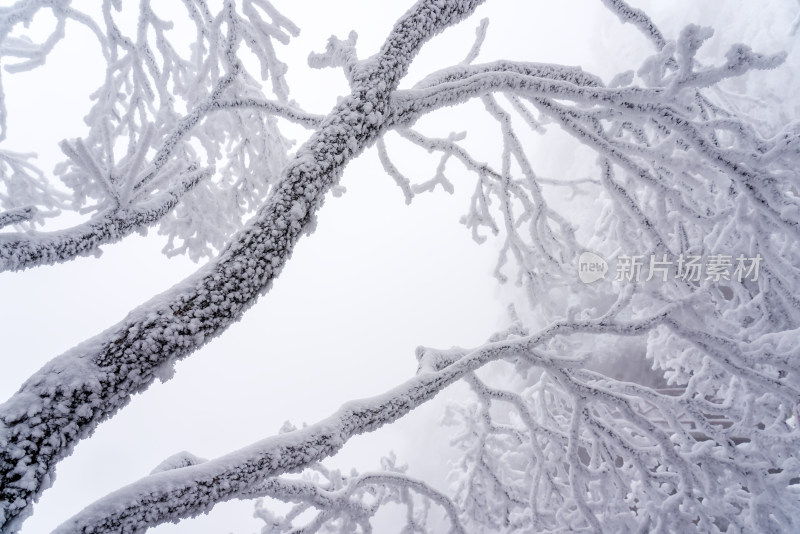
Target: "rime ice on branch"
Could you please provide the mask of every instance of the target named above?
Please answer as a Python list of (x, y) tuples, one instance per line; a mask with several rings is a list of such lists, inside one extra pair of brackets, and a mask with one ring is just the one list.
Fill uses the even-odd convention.
[[(54, 475), (55, 465), (84, 437), (171, 366), (226, 329), (271, 285), (347, 163), (374, 143), (383, 166), (409, 202), (426, 191), (459, 186), (465, 174), (475, 176), (474, 192), (463, 221), (479, 243), (491, 234), (503, 240), (495, 275), (503, 282), (510, 276), (526, 289), (532, 312), (515, 314), (512, 326), (476, 349), (418, 350), (419, 373), (383, 395), (349, 403), (315, 425), (286, 431), (219, 458), (203, 462), (187, 453), (168, 459), (154, 473), (94, 503), (59, 528), (59, 532), (133, 531), (203, 513), (222, 500), (267, 496), (298, 505), (281, 518), (261, 506), (257, 512), (274, 532), (316, 532), (335, 527), (367, 529), (376, 510), (390, 501), (406, 505), (408, 529), (426, 532), (430, 505), (440, 510), (453, 532), (652, 531), (792, 531), (800, 528), (800, 420), (800, 371), (796, 339), (800, 323), (798, 230), (800, 226), (800, 137), (797, 123), (774, 125), (753, 120), (725, 87), (726, 79), (781, 66), (785, 54), (763, 55), (736, 44), (717, 65), (704, 65), (696, 56), (712, 31), (690, 25), (671, 41), (648, 15), (620, 0), (601, 0), (622, 22), (634, 24), (656, 48), (640, 69), (619, 74), (609, 84), (577, 67), (513, 61), (477, 62), (487, 29), (482, 22), (464, 62), (431, 74), (409, 89), (397, 89), (416, 53), (429, 38), (473, 13), (480, 1), (421, 0), (397, 22), (378, 54), (359, 60), (354, 33), (345, 41), (333, 37), (324, 53), (310, 56), (312, 66), (342, 67), (352, 91), (325, 117), (310, 116), (289, 104), (269, 43), (278, 28), (295, 29), (264, 1), (243, 2), (241, 16), (231, 1), (214, 17), (199, 2), (185, 1), (199, 34), (192, 67), (175, 59), (188, 72), (205, 74), (202, 95), (186, 89), (187, 113), (167, 112), (161, 123), (144, 99), (124, 110), (134, 136), (120, 174), (105, 172), (111, 159), (103, 135), (63, 143), (70, 163), (61, 170), (79, 197), (104, 198), (97, 215), (109, 224), (175, 188), (166, 171), (192, 176), (212, 172), (181, 143), (196, 135), (211, 153), (237, 133), (229, 122), (202, 122), (207, 113), (256, 120), (261, 126), (282, 115), (315, 130), (290, 161), (274, 183), (254, 219), (223, 247), (205, 240), (223, 252), (193, 276), (135, 310), (117, 325), (50, 362), (0, 408), (0, 530), (16, 531)], [(447, 412), (462, 456), (453, 471), (454, 494), (447, 495), (386, 465), (385, 472), (341, 477), (318, 464), (352, 437), (399, 419), (456, 380), (469, 384), (474, 399)], [(582, 251), (592, 250), (610, 260), (636, 254), (666, 263), (671, 257), (763, 258), (758, 277), (632, 278), (582, 284), (574, 272)], [(464, 132), (436, 138), (416, 126), (419, 117), (478, 98), (497, 130), (499, 158), (480, 162), (464, 147)], [(540, 176), (523, 140), (522, 127), (540, 136), (557, 127), (597, 154), (597, 175), (576, 180)], [(150, 65), (146, 41), (100, 34), (110, 56), (142, 60), (142, 72), (109, 67), (109, 76), (166, 102), (160, 70)], [(418, 182), (399, 169), (384, 135), (395, 130), (401, 142), (441, 155), (432, 179)], [(255, 47), (272, 76), (275, 100), (265, 99), (234, 57), (241, 42)], [(34, 194), (0, 217), (7, 224), (33, 219)], [(592, 232), (579, 232), (586, 198), (603, 204)], [(139, 25), (163, 33), (167, 28), (145, 1)], [(173, 206), (186, 210), (185, 198), (216, 179), (210, 175)], [(573, 204), (551, 203), (554, 191), (570, 192)], [(230, 163), (234, 177), (254, 170)], [(22, 155), (7, 160), (26, 174)], [(260, 154), (275, 164), (278, 151)], [(306, 468), (304, 479), (285, 476)], [(274, 130), (271, 148), (283, 146)], [(265, 29), (261, 14), (278, 26)], [(106, 131), (122, 128), (111, 118)], [(452, 161), (467, 173), (452, 173)], [(299, 515), (313, 509), (308, 524)]]
[[(30, 204), (51, 209), (39, 211), (20, 232), (0, 232), (0, 270), (14, 270), (67, 261), (79, 255), (100, 253), (98, 247), (155, 225), (169, 237), (166, 254), (188, 253), (195, 260), (222, 248), (244, 219), (260, 207), (287, 161), (288, 142), (280, 135), (276, 118), (281, 117), (307, 126), (317, 124), (319, 120), (290, 105), (284, 75), (286, 66), (276, 58), (273, 41), (286, 44), (299, 30), (264, 0), (245, 0), (240, 7), (227, 2), (217, 14), (202, 0), (183, 1), (184, 14), (194, 27), (194, 42), (183, 42), (171, 23), (157, 15), (164, 6), (141, 1), (138, 14), (119, 2), (104, 0), (100, 23), (63, 2), (21, 2), (0, 12), (0, 61), (10, 73), (28, 70), (44, 63), (50, 51), (64, 36), (64, 26), (82, 26), (95, 36), (107, 64), (103, 85), (92, 95), (95, 102), (85, 119), (90, 129), (84, 138), (63, 141), (60, 146), (67, 159), (54, 171), (66, 189), (53, 187), (30, 162), (0, 148), (0, 210), (16, 210)], [(49, 8), (58, 23), (50, 39), (35, 46), (18, 28)], [(54, 232), (36, 231), (32, 226), (66, 210), (90, 217), (79, 226)], [(270, 82), (271, 96), (239, 60), (244, 48), (259, 59), (260, 79)], [(124, 34), (120, 21), (132, 16), (139, 18), (133, 35)], [(0, 90), (0, 118), (5, 118), (5, 101)], [(6, 136), (5, 120), (0, 125)]]

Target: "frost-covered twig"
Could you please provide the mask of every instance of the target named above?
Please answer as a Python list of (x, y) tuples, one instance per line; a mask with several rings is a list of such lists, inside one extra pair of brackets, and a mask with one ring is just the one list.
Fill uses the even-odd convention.
[[(449, 532), (460, 533), (465, 532), (454, 504), (448, 497), (421, 480), (410, 477), (398, 470), (358, 474), (354, 473), (347, 477), (325, 471), (325, 482), (319, 481), (309, 476), (302, 479), (270, 478), (245, 493), (242, 498), (267, 497), (289, 503), (298, 503), (283, 517), (275, 517), (264, 504), (257, 505), (256, 515), (265, 521), (275, 534), (287, 532), (309, 532), (342, 530), (359, 526), (367, 532), (370, 528), (369, 521), (386, 505), (392, 503), (404, 505), (407, 509), (406, 528), (426, 532), (429, 520), (426, 503), (431, 502), (442, 507), (447, 515), (451, 526)], [(314, 518), (299, 527), (294, 527), (294, 521), (307, 510), (319, 510)], [(321, 470), (312, 468), (311, 476), (319, 474)], [(422, 507), (418, 503), (415, 494), (424, 501)], [(394, 465), (388, 464), (385, 468), (392, 469)]]
[(80, 256), (98, 253), (100, 245), (115, 242), (158, 221), (178, 203), (183, 196), (212, 175), (214, 169), (204, 169), (187, 172), (173, 184), (171, 189), (127, 208), (117, 208), (95, 215), (87, 222), (62, 231), (46, 232), (39, 232), (35, 234), (13, 233), (0, 233), (0, 272), (20, 270), (36, 265), (44, 265), (53, 264)]
[(0, 212), (0, 228), (13, 224), (29, 220), (33, 218), (36, 212), (35, 207), (29, 207), (14, 209), (3, 212)]
[(0, 209), (6, 210), (10, 213), (18, 213), (21, 208), (31, 217), (15, 218), (2, 225), (16, 224), (29, 227), (36, 222), (41, 222), (43, 215), (56, 215), (66, 204), (67, 196), (48, 183), (43, 173), (36, 168), (30, 161), (34, 156), (33, 154), (21, 154), (13, 152), (0, 150), (0, 197)]
[[(0, 8), (0, 62), (5, 63), (4, 70), (9, 73), (16, 73), (31, 70), (44, 64), (48, 55), (65, 36), (65, 28), (67, 20), (71, 20), (87, 27), (102, 42), (102, 32), (94, 20), (69, 6), (71, 0), (57, 0), (48, 2), (23, 0), (11, 6)], [(37, 44), (24, 36), (12, 36), (11, 33), (18, 24), (29, 24), (42, 8), (49, 8), (56, 21), (56, 27), (43, 43)], [(7, 110), (2, 87), (2, 78), (0, 78), (0, 142), (7, 138)], [(9, 63), (7, 58), (19, 59), (19, 61)]]
[(663, 49), (667, 43), (661, 31), (646, 13), (639, 9), (631, 6), (623, 0), (601, 0), (604, 5), (615, 14), (624, 23), (629, 23), (635, 26), (650, 40), (651, 40), (658, 50)]

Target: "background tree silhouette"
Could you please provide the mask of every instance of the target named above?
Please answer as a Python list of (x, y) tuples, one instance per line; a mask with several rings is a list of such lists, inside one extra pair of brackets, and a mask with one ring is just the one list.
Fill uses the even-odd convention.
[[(342, 69), (351, 90), (326, 114), (307, 113), (291, 98), (275, 42), (286, 43), (299, 29), (265, 0), (214, 3), (183, 1), (184, 31), (171, 25), (178, 15), (145, 1), (134, 7), (107, 0), (92, 17), (63, 2), (21, 2), (0, 11), (0, 53), (7, 73), (40, 66), (72, 24), (93, 32), (107, 67), (82, 136), (59, 143), (66, 160), (55, 169), (60, 185), (33, 166), (28, 155), (2, 150), (0, 270), (15, 271), (68, 261), (156, 225), (168, 238), (165, 253), (213, 258), (183, 281), (130, 312), (121, 322), (48, 362), (0, 407), (0, 530), (15, 533), (54, 478), (55, 466), (83, 439), (156, 380), (169, 380), (175, 364), (230, 327), (272, 286), (303, 234), (314, 231), (318, 210), (348, 164), (372, 146), (408, 203), (420, 194), (472, 178), (475, 188), (463, 221), (478, 243), (493, 237), (501, 249), (494, 276), (524, 288), (528, 307), (511, 306), (509, 324), (476, 348), (417, 349), (418, 371), (380, 395), (347, 403), (329, 417), (299, 429), (287, 423), (281, 433), (209, 461), (184, 452), (166, 459), (149, 475), (96, 502), (59, 527), (58, 532), (130, 532), (204, 513), (221, 501), (266, 497), (292, 505), (281, 513), (264, 501), (256, 508), (268, 531), (368, 531), (376, 514), (395, 503), (405, 506), (404, 525), (410, 532), (445, 531), (793, 531), (800, 520), (798, 489), (797, 287), (798, 177), (800, 134), (792, 107), (734, 93), (749, 72), (780, 68), (786, 53), (761, 54), (739, 43), (709, 62), (698, 55), (713, 31), (695, 24), (666, 36), (644, 11), (617, 0), (602, 2), (619, 20), (640, 30), (654, 49), (642, 66), (606, 79), (576, 67), (502, 59), (479, 62), (488, 22), (479, 21), (474, 43), (460, 63), (406, 81), (413, 59), (428, 40), (472, 15), (482, 1), (421, 0), (399, 18), (378, 51), (357, 51), (357, 36), (331, 37), (324, 52), (309, 55), (309, 66)], [(344, 475), (319, 464), (353, 437), (396, 421), (459, 380), (470, 386), (470, 397), (448, 409), (445, 420), (456, 427), (457, 454), (449, 492), (411, 475), (390, 455), (379, 472)], [(439, 110), (478, 101), (497, 136), (493, 160), (484, 160), (458, 131), (444, 137), (427, 134), (422, 121)], [(532, 139), (555, 130), (569, 135), (597, 161), (593, 176), (540, 176), (529, 153)], [(431, 179), (419, 179), (393, 153), (413, 146), (440, 158)], [(25, 36), (25, 25), (45, 10), (53, 16), (54, 30), (39, 44)], [(294, 152), (283, 131), (288, 121), (311, 130), (308, 139)], [(591, 284), (578, 275), (591, 263), (607, 273)], [(70, 211), (78, 216), (47, 231), (49, 219)]]

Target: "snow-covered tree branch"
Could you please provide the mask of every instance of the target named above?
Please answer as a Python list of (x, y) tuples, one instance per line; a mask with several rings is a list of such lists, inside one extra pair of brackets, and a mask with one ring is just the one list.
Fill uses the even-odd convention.
[[(328, 418), (310, 426), (275, 436), (220, 458), (177, 469), (158, 472), (95, 503), (60, 528), (60, 532), (111, 531), (123, 532), (195, 515), (208, 510), (218, 502), (253, 492), (250, 488), (271, 476), (296, 471), (332, 455), (352, 436), (374, 430), (401, 417), (435, 395), (451, 383), (491, 361), (506, 357), (532, 354), (531, 359), (538, 360), (534, 349), (557, 336), (583, 332), (604, 332), (632, 335), (645, 331), (664, 320), (666, 312), (651, 318), (626, 324), (587, 322), (560, 323), (534, 335), (505, 342), (494, 342), (464, 355), (451, 363), (434, 352), (422, 350), (419, 355), (421, 369), (417, 376), (378, 397), (349, 402)], [(546, 366), (564, 364), (546, 357), (538, 364)]]
[[(194, 258), (222, 248), (230, 234), (241, 226), (242, 217), (258, 208), (285, 164), (288, 145), (277, 130), (276, 116), (308, 124), (316, 121), (288, 103), (283, 73), (287, 67), (276, 58), (272, 41), (285, 42), (299, 30), (268, 3), (254, 0), (242, 3), (241, 14), (233, 4), (227, 4), (214, 15), (206, 2), (184, 2), (185, 14), (195, 26), (196, 38), (187, 57), (178, 52), (183, 44), (170, 39), (173, 23), (160, 18), (149, 2), (141, 3), (137, 14), (119, 2), (102, 2), (102, 25), (64, 3), (23, 2), (4, 10), (2, 58), (30, 58), (4, 67), (14, 73), (41, 65), (62, 35), (67, 21), (87, 26), (96, 37), (107, 63), (104, 83), (93, 96), (96, 102), (86, 119), (90, 127), (87, 137), (60, 143), (67, 160), (55, 170), (61, 180), (71, 191), (71, 203), (51, 189), (33, 188), (42, 175), (18, 172), (13, 195), (3, 196), (0, 208), (11, 209), (30, 203), (47, 202), (61, 208), (95, 216), (74, 228), (40, 236), (29, 227), (27, 232), (3, 236), (0, 270), (13, 270), (69, 260), (80, 254), (98, 253), (98, 245), (117, 241), (134, 231), (142, 231), (156, 223), (171, 239), (167, 252), (189, 252)], [(8, 35), (48, 7), (58, 21), (56, 32), (38, 47), (27, 38)], [(258, 57), (261, 79), (271, 79), (275, 101), (266, 100), (258, 82), (242, 64), (239, 56), (245, 47)], [(216, 161), (223, 159), (219, 178), (208, 180), (179, 180), (180, 176), (201, 169), (213, 174)], [(214, 197), (221, 208), (215, 214), (199, 213), (204, 196)], [(125, 35), (118, 22), (138, 14), (135, 35)], [(193, 189), (193, 194), (174, 211), (176, 200)], [(43, 213), (33, 222), (42, 222)]]
[[(765, 117), (763, 100), (735, 93), (743, 81), (786, 66), (787, 52), (760, 53), (741, 43), (710, 59), (702, 53), (714, 30), (693, 24), (670, 36), (645, 11), (622, 0), (599, 1), (622, 23), (636, 27), (653, 49), (646, 61), (609, 79), (573, 66), (501, 59), (478, 62), (492, 25), (484, 18), (456, 63), (403, 85), (418, 52), (435, 36), (471, 17), (484, 0), (420, 0), (398, 19), (376, 53), (360, 60), (357, 33), (328, 39), (326, 51), (308, 56), (310, 67), (341, 69), (350, 90), (326, 115), (308, 112), (293, 100), (275, 44), (287, 45), (300, 29), (267, 0), (183, 0), (180, 8), (194, 34), (183, 43), (162, 3), (104, 0), (96, 15), (78, 11), (67, 1), (24, 0), (0, 10), (0, 60), (9, 76), (42, 65), (73, 25), (93, 34), (106, 65), (103, 85), (94, 93), (85, 136), (60, 142), (66, 160), (55, 168), (59, 186), (26, 155), (0, 146), (0, 272), (66, 262), (154, 226), (167, 236), (166, 255), (214, 256), (193, 275), (133, 310), (121, 322), (52, 359), (0, 407), (0, 532), (17, 532), (55, 476), (57, 463), (156, 379), (169, 380), (175, 364), (224, 332), (269, 291), (302, 236), (315, 230), (318, 211), (350, 162), (374, 146), (381, 164), (409, 204), (425, 192), (474, 188), (463, 222), (478, 243), (491, 242), (500, 250), (494, 273), (500, 283), (514, 280), (526, 297), (511, 307), (511, 325), (474, 349), (417, 349), (418, 372), (379, 396), (348, 402), (327, 418), (299, 429), (293, 427), (216, 459), (202, 460), (186, 452), (168, 459), (152, 473), (88, 506), (56, 532), (135, 532), (207, 512), (222, 501), (268, 497), (291, 505), (283, 516), (262, 502), (256, 509), (266, 532), (369, 532), (376, 513), (391, 504), (405, 507), (404, 532), (687, 532), (791, 532), (800, 528), (800, 397), (798, 351), (800, 264), (800, 128), (796, 116)], [(450, 492), (404, 472), (390, 459), (381, 471), (344, 476), (322, 465), (353, 437), (397, 421), (460, 380), (472, 395), (447, 409), (444, 422), (456, 428)], [(573, 177), (540, 175), (531, 145), (557, 129), (590, 155), (593, 175)], [(423, 122), (444, 108), (481, 103), (481, 130), (495, 135), (495, 158), (485, 161), (468, 142), (474, 131), (431, 134)], [(44, 10), (52, 13), (56, 26), (41, 44), (29, 39), (23, 28)], [(439, 159), (433, 170), (410, 169), (399, 150), (431, 153)], [(282, 127), (289, 121), (311, 134), (294, 153)], [(84, 218), (65, 229), (47, 229), (52, 219), (66, 212)], [(5, 98), (0, 91), (0, 142), (9, 137)]]

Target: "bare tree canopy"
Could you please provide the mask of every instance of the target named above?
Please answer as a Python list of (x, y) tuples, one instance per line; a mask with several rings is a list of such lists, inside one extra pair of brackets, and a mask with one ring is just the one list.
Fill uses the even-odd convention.
[[(800, 123), (787, 99), (795, 92), (749, 94), (747, 80), (786, 67), (787, 52), (762, 53), (740, 43), (710, 61), (702, 53), (714, 30), (691, 23), (671, 36), (643, 9), (621, 0), (600, 0), (621, 24), (635, 28), (652, 48), (645, 62), (608, 79), (578, 67), (525, 60), (480, 60), (491, 23), (475, 15), (484, 0), (419, 0), (397, 20), (378, 50), (358, 50), (356, 32), (343, 39), (331, 36), (324, 51), (307, 57), (310, 67), (341, 69), (350, 89), (326, 115), (308, 112), (292, 99), (279, 51), (300, 33), (298, 27), (267, 0), (184, 0), (180, 3), (103, 1), (93, 13), (66, 0), (22, 0), (0, 10), (0, 80), (41, 66), (73, 26), (93, 35), (106, 64), (102, 84), (93, 94), (85, 135), (58, 144), (65, 158), (50, 177), (35, 166), (33, 156), (6, 149), (8, 103), (0, 90), (0, 273), (65, 263), (153, 227), (168, 237), (164, 253), (208, 260), (194, 274), (129, 312), (123, 320), (53, 359), (34, 374), (0, 407), (0, 533), (18, 532), (54, 479), (57, 464), (140, 392), (173, 374), (173, 366), (231, 327), (271, 288), (302, 236), (314, 231), (323, 201), (338, 185), (346, 166), (366, 150), (373, 150), (407, 202), (438, 188), (449, 191), (469, 180), (474, 191), (462, 221), (479, 244), (489, 239), (501, 247), (494, 275), (523, 289), (528, 305), (510, 307), (508, 325), (475, 348), (417, 349), (418, 371), (380, 395), (346, 403), (328, 417), (299, 429), (287, 424), (280, 433), (209, 461), (186, 452), (168, 458), (149, 475), (89, 505), (55, 532), (137, 532), (207, 512), (221, 501), (259, 498), (255, 514), (265, 522), (264, 532), (371, 532), (376, 514), (392, 505), (403, 505), (402, 532), (800, 532), (800, 368), (798, 334), (800, 326)], [(470, 396), (447, 410), (443, 421), (456, 429), (450, 490), (413, 476), (390, 455), (380, 471), (344, 475), (321, 464), (354, 437), (398, 420), (458, 381), (469, 386)], [(421, 123), (441, 110), (477, 102), (495, 136), (497, 158), (486, 162), (464, 141), (473, 131), (431, 136)], [(464, 47), (464, 60), (409, 83), (406, 75), (426, 42), (457, 24), (477, 25), (474, 43)], [(530, 145), (555, 132), (569, 136), (592, 166), (591, 176), (551, 177), (540, 174)], [(398, 149), (424, 151), (441, 159), (431, 179), (412, 176)], [(29, 23), (46, 12), (54, 27), (42, 42), (26, 34)], [(293, 148), (285, 130), (291, 125), (311, 132), (301, 147)], [(787, 26), (786, 43), (797, 31), (799, 16)], [(188, 31), (174, 31), (179, 16)]]

